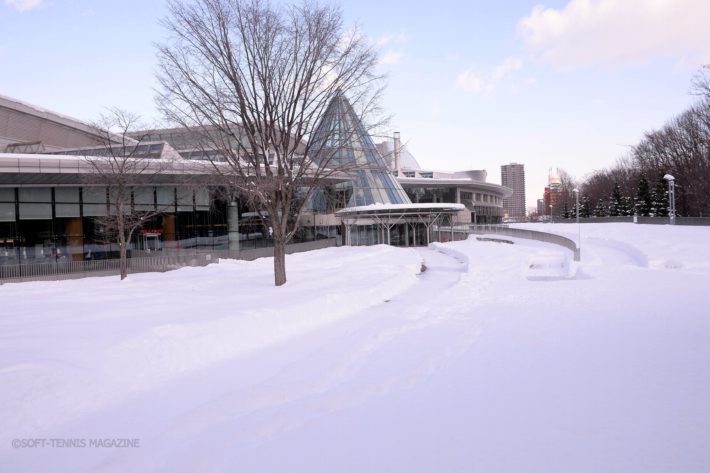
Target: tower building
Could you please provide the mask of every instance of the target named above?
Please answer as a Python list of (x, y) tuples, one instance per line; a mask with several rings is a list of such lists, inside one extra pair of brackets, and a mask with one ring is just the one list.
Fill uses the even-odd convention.
[(503, 204), (504, 210), (508, 217), (515, 218), (525, 218), (525, 179), (524, 164), (511, 163), (506, 165), (501, 165), (501, 184), (513, 190), (513, 194), (509, 197), (503, 199)]

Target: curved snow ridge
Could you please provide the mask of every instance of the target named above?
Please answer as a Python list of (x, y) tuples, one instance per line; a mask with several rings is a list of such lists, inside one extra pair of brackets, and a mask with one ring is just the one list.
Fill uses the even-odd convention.
[(570, 262), (569, 252), (563, 251), (543, 250), (535, 253), (529, 256), (522, 267), (522, 271), (525, 278), (532, 281), (553, 281), (569, 279), (573, 279), (576, 274), (577, 267)]
[[(122, 342), (107, 351), (108, 363), (105, 370), (107, 374), (131, 370), (131, 381), (142, 387), (161, 378), (169, 378), (177, 373), (186, 372), (229, 359), (241, 357), (310, 332), (358, 313), (394, 297), (407, 289), (416, 282), (421, 266), (421, 257), (414, 251), (399, 250), (396, 256), (398, 262), (381, 250), (368, 258), (360, 258), (359, 272), (366, 268), (373, 272), (363, 284), (343, 284), (335, 277), (329, 287), (298, 294), (283, 294), (290, 300), (285, 306), (275, 293), (275, 300), (265, 301), (262, 307), (234, 307), (236, 314), (203, 321), (167, 324), (154, 327), (145, 333)], [(225, 304), (225, 313), (231, 309)]]
[(649, 260), (647, 255), (634, 245), (619, 240), (596, 238), (588, 238), (583, 241), (582, 251), (585, 252), (585, 246), (591, 247), (591, 252), (595, 254), (603, 264), (628, 264), (641, 267), (649, 267)]
[(441, 253), (452, 257), (464, 265), (463, 272), (468, 272), (470, 263), (469, 258), (466, 254), (447, 245), (438, 242), (434, 242), (429, 245), (437, 251)]

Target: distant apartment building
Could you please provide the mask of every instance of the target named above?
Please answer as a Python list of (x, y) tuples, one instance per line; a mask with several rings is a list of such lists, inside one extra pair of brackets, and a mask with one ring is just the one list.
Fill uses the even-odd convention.
[(526, 214), (525, 197), (525, 179), (524, 164), (511, 163), (506, 165), (501, 165), (501, 182), (502, 186), (512, 189), (513, 193), (510, 197), (503, 199), (503, 208), (508, 217), (517, 218), (524, 218)]
[(548, 184), (544, 190), (544, 206), (546, 215), (554, 216), (558, 216), (562, 215), (564, 206), (564, 196), (561, 179), (557, 173), (553, 173), (551, 172), (548, 178)]

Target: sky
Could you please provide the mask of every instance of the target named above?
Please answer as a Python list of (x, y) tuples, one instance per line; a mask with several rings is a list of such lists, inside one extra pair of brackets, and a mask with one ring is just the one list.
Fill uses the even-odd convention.
[[(424, 168), (444, 171), (487, 169), (489, 182), (500, 182), (500, 165), (514, 162), (525, 164), (527, 201), (529, 208), (541, 197), (550, 169), (560, 168), (580, 179), (592, 171), (611, 166), (649, 131), (659, 127), (694, 102), (689, 83), (701, 64), (710, 64), (710, 30), (705, 24), (710, 15), (708, 0), (622, 0), (390, 1), (361, 0), (340, 2), (348, 28), (356, 25), (380, 52), (379, 70), (388, 76), (382, 106), (391, 119), (389, 132), (399, 131), (406, 146)], [(87, 121), (95, 120), (105, 107), (115, 106), (139, 113), (150, 123), (160, 120), (153, 102), (156, 65), (155, 44), (166, 36), (159, 22), (166, 14), (165, 2), (158, 0), (125, 0), (121, 2), (78, 0), (0, 0), (0, 93)]]

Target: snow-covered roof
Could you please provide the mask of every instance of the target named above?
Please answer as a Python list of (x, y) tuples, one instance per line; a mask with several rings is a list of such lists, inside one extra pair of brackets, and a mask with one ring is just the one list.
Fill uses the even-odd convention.
[(455, 213), (466, 208), (463, 204), (453, 203), (422, 203), (400, 204), (378, 204), (364, 206), (350, 207), (337, 211), (336, 215), (342, 217), (371, 217), (389, 215), (413, 215)]
[(400, 204), (386, 204), (377, 203), (365, 206), (349, 207), (340, 211), (347, 211), (345, 210), (354, 211), (379, 210), (396, 210), (419, 209), (423, 208), (436, 209), (441, 209), (454, 208), (461, 211), (464, 207), (462, 204), (452, 203), (422, 203)]
[(15, 110), (51, 121), (92, 134), (97, 134), (96, 128), (90, 124), (81, 120), (52, 111), (39, 106), (10, 97), (2, 95), (0, 95), (0, 106)]

